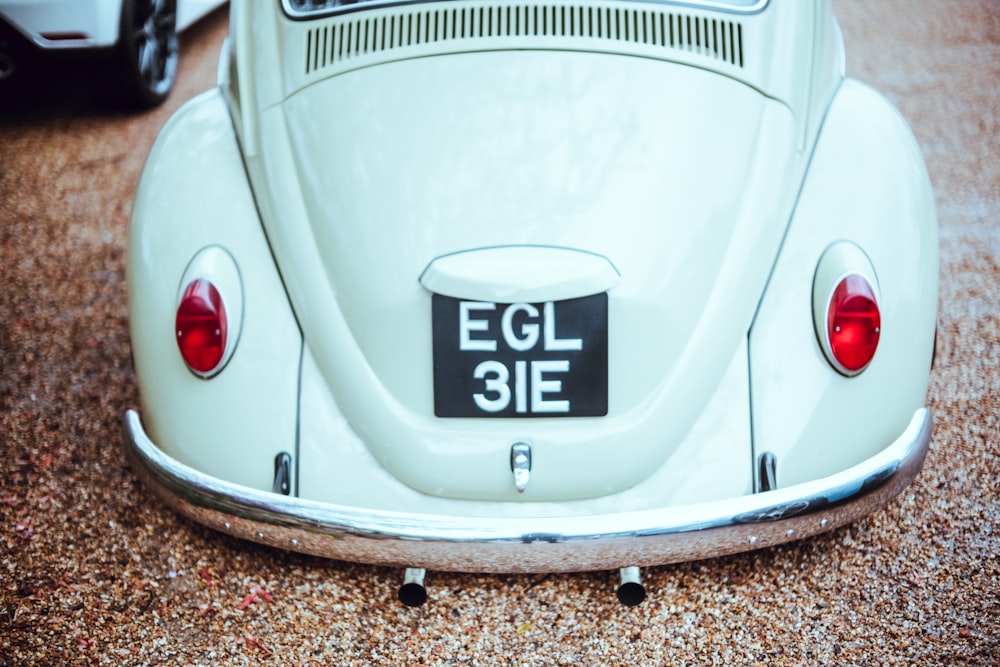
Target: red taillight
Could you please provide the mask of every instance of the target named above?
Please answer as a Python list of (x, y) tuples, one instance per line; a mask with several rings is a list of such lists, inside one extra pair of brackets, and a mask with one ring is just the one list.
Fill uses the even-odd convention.
[(199, 375), (206, 376), (217, 370), (223, 359), (226, 350), (227, 336), (227, 317), (222, 299), (216, 287), (206, 279), (200, 278), (189, 283), (183, 292), (177, 310), (175, 324), (178, 346), (182, 357), (191, 370)]
[(827, 309), (827, 334), (831, 353), (836, 361), (846, 373), (853, 374), (861, 371), (871, 362), (879, 342), (880, 332), (880, 312), (872, 287), (864, 277), (856, 274), (846, 276), (840, 281), (834, 290)]

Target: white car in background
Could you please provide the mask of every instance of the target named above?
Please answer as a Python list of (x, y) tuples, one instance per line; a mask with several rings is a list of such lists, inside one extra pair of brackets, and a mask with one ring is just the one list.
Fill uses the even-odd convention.
[(48, 54), (107, 54), (106, 79), (114, 96), (126, 105), (141, 108), (155, 106), (166, 98), (175, 83), (178, 60), (178, 33), (220, 5), (225, 0), (0, 0), (0, 82), (16, 77), (24, 62), (43, 58)]

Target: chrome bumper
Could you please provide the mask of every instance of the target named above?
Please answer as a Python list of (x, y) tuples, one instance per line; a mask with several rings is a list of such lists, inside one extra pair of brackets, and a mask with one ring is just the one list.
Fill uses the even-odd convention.
[(124, 419), (126, 450), (138, 476), (178, 512), (212, 528), (259, 543), (325, 557), (365, 563), (453, 571), (488, 572), (544, 572), (613, 569), (625, 566), (645, 566), (716, 557), (770, 546), (818, 534), (861, 518), (886, 504), (916, 477), (928, 451), (933, 421), (928, 409), (919, 409), (901, 436), (877, 455), (845, 471), (815, 481), (759, 494), (688, 506), (588, 516), (525, 518), (443, 516), (359, 509), (290, 497), (231, 484), (201, 473), (167, 456), (147, 437), (137, 413), (128, 410)]

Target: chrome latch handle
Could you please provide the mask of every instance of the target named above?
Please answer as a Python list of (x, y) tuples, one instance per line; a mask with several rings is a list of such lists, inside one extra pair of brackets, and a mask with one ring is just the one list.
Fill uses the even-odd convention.
[(532, 456), (530, 444), (523, 442), (517, 442), (511, 446), (510, 460), (510, 464), (513, 475), (515, 487), (518, 493), (523, 493), (528, 485), (532, 462)]

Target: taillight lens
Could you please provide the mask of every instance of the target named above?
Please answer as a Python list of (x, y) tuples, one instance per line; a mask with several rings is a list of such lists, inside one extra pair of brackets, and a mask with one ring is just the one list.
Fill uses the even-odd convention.
[(221, 295), (215, 286), (206, 279), (198, 278), (189, 283), (183, 292), (176, 313), (175, 328), (178, 346), (182, 357), (191, 370), (201, 376), (207, 376), (218, 370), (225, 354), (227, 339), (227, 316)]
[(840, 281), (834, 290), (827, 309), (827, 334), (831, 353), (836, 361), (847, 374), (854, 374), (860, 372), (870, 363), (875, 353), (879, 342), (881, 325), (880, 314), (873, 288), (865, 278), (856, 274), (846, 276)]

